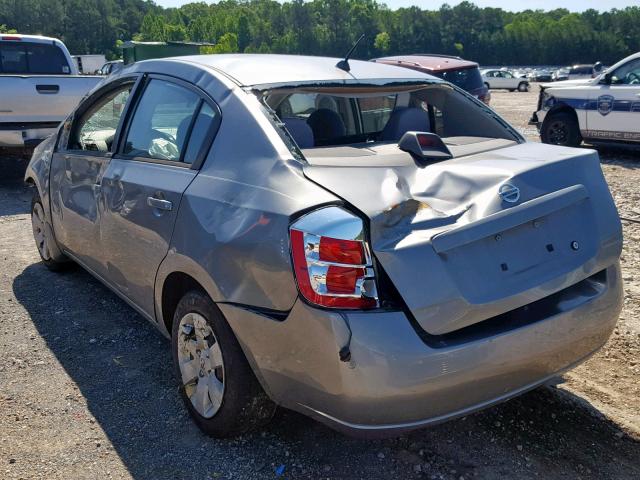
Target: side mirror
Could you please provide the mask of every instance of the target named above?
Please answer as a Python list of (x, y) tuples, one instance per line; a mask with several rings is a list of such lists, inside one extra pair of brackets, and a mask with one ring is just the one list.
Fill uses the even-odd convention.
[(433, 133), (411, 131), (404, 134), (398, 143), (398, 147), (402, 150), (409, 153), (421, 164), (446, 160), (450, 159), (454, 156), (438, 135)]
[(612, 83), (612, 78), (613, 76), (611, 72), (606, 72), (603, 77), (600, 83), (604, 84), (609, 85)]

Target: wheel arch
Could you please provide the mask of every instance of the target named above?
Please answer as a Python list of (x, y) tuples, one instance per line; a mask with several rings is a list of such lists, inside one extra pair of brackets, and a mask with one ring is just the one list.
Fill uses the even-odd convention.
[(575, 109), (566, 103), (560, 102), (552, 107), (549, 111), (545, 116), (544, 120), (543, 125), (547, 122), (554, 116), (560, 113), (567, 113), (573, 116), (579, 125), (579, 121), (577, 113)]
[(193, 277), (183, 272), (177, 271), (169, 274), (163, 281), (161, 295), (161, 307), (160, 318), (166, 330), (171, 333), (174, 313), (181, 299), (187, 292), (194, 290), (206, 291), (202, 285)]

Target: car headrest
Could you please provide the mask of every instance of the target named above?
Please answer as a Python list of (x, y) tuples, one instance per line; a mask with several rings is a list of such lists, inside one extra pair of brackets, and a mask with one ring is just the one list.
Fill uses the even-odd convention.
[(346, 136), (346, 128), (344, 123), (339, 114), (332, 110), (324, 108), (315, 110), (308, 118), (307, 121), (313, 132), (315, 139), (315, 145), (326, 145), (331, 143), (331, 140)]
[(314, 135), (312, 129), (304, 118), (292, 117), (286, 117), (281, 120), (299, 148), (312, 148), (314, 145)]
[(408, 131), (413, 131), (430, 132), (430, 125), (428, 113), (420, 108), (400, 107), (396, 107), (393, 111), (389, 119), (382, 132), (382, 141), (399, 141), (402, 136)]

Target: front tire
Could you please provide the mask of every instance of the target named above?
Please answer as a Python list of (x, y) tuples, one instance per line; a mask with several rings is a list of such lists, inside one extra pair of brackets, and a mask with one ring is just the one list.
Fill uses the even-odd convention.
[(582, 140), (579, 128), (578, 122), (575, 116), (567, 112), (559, 112), (545, 119), (541, 131), (541, 140), (545, 143), (562, 146), (577, 147), (581, 144)]
[(529, 84), (525, 82), (521, 82), (518, 87), (518, 91), (521, 92), (528, 92), (529, 90)]
[(42, 262), (50, 271), (58, 271), (62, 270), (68, 266), (70, 262), (64, 255), (60, 253), (51, 229), (47, 224), (44, 208), (37, 190), (32, 199), (31, 212), (31, 217), (32, 229), (36, 246)]
[(193, 420), (204, 433), (217, 438), (235, 436), (264, 426), (271, 420), (276, 408), (275, 404), (269, 399), (256, 379), (232, 330), (213, 301), (203, 292), (195, 290), (185, 294), (178, 304), (173, 320), (172, 337), (172, 350), (176, 374), (180, 380), (180, 393)]

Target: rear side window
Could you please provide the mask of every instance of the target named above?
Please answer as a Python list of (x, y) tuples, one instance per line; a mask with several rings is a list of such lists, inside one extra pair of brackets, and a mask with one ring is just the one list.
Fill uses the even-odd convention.
[(451, 70), (439, 72), (433, 72), (432, 74), (445, 80), (467, 91), (471, 91), (483, 88), (483, 81), (480, 72), (478, 68), (464, 68), (466, 69)]
[(10, 74), (39, 74), (58, 75), (69, 74), (71, 71), (66, 58), (62, 50), (55, 45), (48, 44), (17, 42), (0, 42), (0, 72)]
[(188, 164), (192, 164), (197, 158), (199, 152), (202, 147), (213, 124), (219, 121), (218, 114), (210, 105), (203, 103), (200, 111), (193, 125), (193, 126), (184, 155), (183, 161)]
[(14, 73), (18, 74), (23, 73), (28, 73), (27, 60), (27, 56), (26, 51), (22, 45), (12, 44), (0, 43), (0, 72), (5, 73)]
[(124, 154), (129, 156), (174, 161), (180, 161), (193, 117), (200, 107), (201, 99), (199, 95), (189, 89), (173, 83), (158, 79), (152, 79), (147, 86), (144, 91), (131, 121), (124, 147)]

